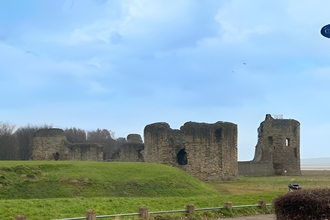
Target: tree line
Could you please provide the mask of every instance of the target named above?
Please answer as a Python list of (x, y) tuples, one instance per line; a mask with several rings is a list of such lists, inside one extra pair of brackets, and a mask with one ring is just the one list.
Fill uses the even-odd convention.
[[(0, 160), (31, 160), (33, 156), (33, 140), (37, 132), (42, 129), (50, 129), (54, 127), (46, 124), (41, 126), (35, 126), (29, 125), (19, 128), (15, 130), (16, 125), (12, 125), (6, 122), (0, 122)], [(68, 141), (72, 143), (95, 143), (100, 144), (103, 148), (103, 159), (106, 160), (110, 159), (113, 152), (119, 148), (122, 144), (126, 143), (126, 138), (121, 138), (115, 139), (114, 134), (111, 130), (103, 129), (98, 129), (90, 131), (87, 131), (73, 127), (71, 128), (66, 128), (64, 132)]]

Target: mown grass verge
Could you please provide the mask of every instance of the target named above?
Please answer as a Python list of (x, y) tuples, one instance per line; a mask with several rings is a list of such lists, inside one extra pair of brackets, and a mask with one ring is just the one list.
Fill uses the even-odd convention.
[[(86, 210), (91, 209), (95, 210), (98, 215), (104, 215), (126, 213), (137, 213), (140, 206), (147, 206), (149, 211), (181, 210), (185, 208), (186, 204), (194, 203), (195, 208), (214, 207), (222, 207), (225, 201), (233, 201), (234, 204), (240, 204), (241, 199), (237, 196), (206, 196), (197, 196), (195, 197), (178, 197), (130, 198), (117, 197), (111, 198), (100, 197), (96, 198), (73, 198), (51, 199), (46, 199), (12, 200), (0, 201), (0, 219), (11, 219), (18, 214), (23, 213), (29, 217), (28, 220), (40, 220), (75, 217), (81, 217), (85, 215)], [(234, 209), (233, 213), (227, 212), (224, 210), (219, 211), (197, 212), (196, 213), (195, 217), (209, 216), (210, 217), (246, 215), (265, 213), (265, 211), (258, 208), (242, 208), (240, 209)], [(181, 216), (182, 214), (175, 215), (171, 213), (171, 216)]]
[[(84, 216), (87, 209), (93, 209), (100, 215), (127, 213), (136, 213), (139, 206), (147, 206), (150, 211), (174, 210), (185, 209), (186, 204), (192, 203), (198, 208), (223, 206), (224, 202), (230, 201), (235, 205), (247, 205), (256, 204), (260, 200), (265, 200), (270, 204), (277, 196), (287, 193), (287, 187), (289, 183), (298, 183), (304, 188), (327, 187), (330, 176), (319, 174), (305, 176), (249, 177), (241, 177), (238, 181), (228, 182), (209, 182), (205, 183), (193, 177), (178, 169), (158, 164), (136, 163), (77, 162), (73, 161), (0, 161), (0, 220), (12, 219), (19, 214), (26, 214), (29, 220), (41, 220)], [(192, 218), (199, 219), (203, 217), (215, 218), (223, 216), (239, 216), (273, 212), (271, 207), (266, 210), (255, 208), (246, 208), (234, 209), (233, 212), (220, 211), (197, 212)], [(167, 218), (163, 215), (157, 219)]]

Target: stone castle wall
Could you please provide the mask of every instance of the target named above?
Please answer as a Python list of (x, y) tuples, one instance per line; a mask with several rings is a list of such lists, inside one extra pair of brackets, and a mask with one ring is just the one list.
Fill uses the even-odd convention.
[(141, 136), (137, 134), (129, 134), (127, 137), (127, 141), (123, 142), (119, 148), (119, 149), (115, 151), (109, 161), (134, 162), (144, 162), (143, 152), (144, 150), (144, 144), (143, 144)]
[(236, 180), (238, 175), (247, 176), (262, 176), (283, 175), (284, 173), (288, 175), (300, 175), (300, 123), (292, 119), (274, 119), (268, 113), (265, 120), (261, 122), (258, 131), (258, 142), (256, 146), (254, 159), (250, 161), (240, 162), (237, 161), (237, 125), (229, 122), (217, 122), (213, 124), (190, 122), (185, 123), (180, 129), (171, 129), (167, 123), (155, 123), (146, 126), (144, 130), (144, 144), (140, 135), (136, 134), (130, 134), (125, 138), (114, 139), (115, 151), (103, 158), (103, 153), (108, 149), (103, 149), (100, 144), (72, 143), (67, 141), (64, 131), (60, 129), (47, 129), (38, 131), (34, 139), (33, 156), (33, 160), (78, 160), (111, 161), (160, 163), (177, 167), (200, 179), (213, 181), (220, 180)]
[[(256, 176), (256, 172), (260, 175), (281, 175), (285, 173), (289, 175), (301, 175), (300, 164), (300, 124), (298, 121), (291, 119), (273, 119), (270, 114), (267, 114), (265, 119), (260, 125), (258, 129), (258, 142), (256, 147), (254, 159), (248, 163), (246, 162), (239, 162), (239, 171), (240, 175), (249, 176)], [(248, 168), (249, 166), (257, 168), (255, 170)], [(264, 164), (269, 164), (266, 169)], [(262, 173), (261, 170), (265, 170)]]
[(144, 145), (142, 144), (136, 144), (129, 143), (122, 145), (120, 148), (113, 153), (111, 158), (109, 161), (131, 162), (144, 162), (143, 154)]
[[(33, 140), (33, 160), (51, 160), (58, 159), (58, 155), (64, 155), (65, 155), (64, 148), (66, 141), (66, 137), (63, 130), (59, 129), (46, 129), (42, 130), (39, 130), (36, 134), (35, 138)], [(58, 154), (57, 156), (56, 154), (57, 152)]]
[(144, 136), (145, 140), (144, 153), (145, 161), (147, 162), (169, 164), (167, 165), (175, 166), (200, 179), (205, 180), (235, 180), (238, 176), (237, 151), (237, 125), (232, 123), (224, 122), (218, 122), (214, 124), (187, 122), (178, 130), (172, 130), (167, 123), (158, 123), (147, 125), (144, 130)]
[(74, 144), (67, 141), (64, 131), (61, 129), (44, 129), (37, 132), (35, 137), (33, 141), (33, 160), (84, 160), (103, 161), (103, 153), (102, 146), (95, 144)]
[(67, 146), (66, 150), (67, 148), (66, 154), (68, 156), (61, 158), (64, 160), (75, 160), (94, 161), (103, 161), (103, 150), (101, 145), (94, 143), (70, 143), (65, 146)]
[(274, 173), (273, 164), (269, 162), (257, 162), (247, 161), (241, 162), (241, 160), (238, 164), (239, 175), (244, 176), (274, 176)]

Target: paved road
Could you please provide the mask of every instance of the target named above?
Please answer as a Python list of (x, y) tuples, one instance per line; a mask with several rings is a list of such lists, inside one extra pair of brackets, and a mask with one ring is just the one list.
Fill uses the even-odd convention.
[[(268, 214), (266, 215), (257, 215), (244, 217), (230, 218), (224, 218), (227, 220), (276, 220), (276, 218), (274, 214)], [(219, 218), (218, 220), (220, 220)]]

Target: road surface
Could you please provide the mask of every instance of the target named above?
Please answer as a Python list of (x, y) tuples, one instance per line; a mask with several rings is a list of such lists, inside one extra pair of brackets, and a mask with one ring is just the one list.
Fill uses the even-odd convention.
[[(276, 218), (274, 214), (269, 214), (265, 215), (260, 215), (248, 216), (244, 217), (230, 218), (225, 218), (227, 220), (276, 220)], [(221, 220), (224, 218), (222, 218), (219, 219), (218, 220), (222, 219)]]

